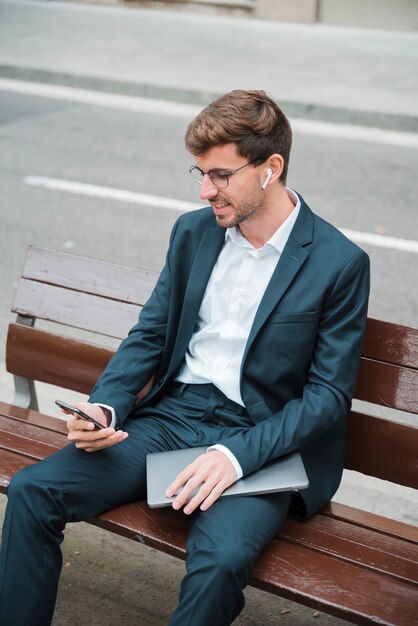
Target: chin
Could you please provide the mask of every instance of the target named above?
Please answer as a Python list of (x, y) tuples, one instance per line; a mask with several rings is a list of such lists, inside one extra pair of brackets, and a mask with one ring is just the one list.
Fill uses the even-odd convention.
[(223, 216), (215, 215), (216, 219), (218, 225), (226, 229), (235, 226), (236, 224), (233, 220), (229, 219), (225, 216)]

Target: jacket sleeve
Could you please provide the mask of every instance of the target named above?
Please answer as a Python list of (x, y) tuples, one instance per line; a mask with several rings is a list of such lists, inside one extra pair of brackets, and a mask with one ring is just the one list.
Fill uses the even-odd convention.
[(160, 275), (157, 283), (149, 299), (142, 310), (138, 322), (130, 331), (127, 337), (121, 344), (98, 380), (89, 397), (89, 402), (108, 405), (115, 409), (119, 424), (123, 423), (125, 419), (137, 400), (136, 395), (147, 383), (158, 367), (164, 348), (169, 308), (171, 285), (171, 277), (170, 254), (178, 223), (177, 221), (172, 231), (165, 265)]
[(281, 456), (305, 447), (338, 430), (340, 434), (345, 431), (345, 418), (350, 408), (357, 378), (365, 331), (369, 289), (369, 257), (362, 251), (358, 251), (349, 261), (341, 272), (324, 306), (317, 334), (315, 349), (302, 395), (286, 403), (283, 409), (245, 431), (221, 442), (235, 455), (245, 475), (258, 469), (266, 463)]

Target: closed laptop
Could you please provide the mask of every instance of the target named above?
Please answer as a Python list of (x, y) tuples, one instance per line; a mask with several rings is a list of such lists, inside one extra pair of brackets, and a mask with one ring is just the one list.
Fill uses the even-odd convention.
[[(301, 456), (297, 451), (269, 463), (257, 471), (240, 479), (224, 491), (221, 497), (241, 495), (257, 495), (282, 491), (299, 490), (307, 488), (309, 484)], [(207, 447), (192, 448), (148, 454), (146, 459), (147, 469), (147, 504), (152, 508), (170, 506), (176, 497), (166, 497), (164, 492), (182, 470), (200, 455), (206, 452)]]

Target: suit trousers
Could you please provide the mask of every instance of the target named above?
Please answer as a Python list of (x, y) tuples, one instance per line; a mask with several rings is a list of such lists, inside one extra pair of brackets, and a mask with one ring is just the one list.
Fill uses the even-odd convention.
[[(145, 456), (151, 452), (222, 443), (227, 446), (228, 437), (252, 426), (244, 408), (230, 401), (211, 385), (175, 385), (155, 406), (139, 409), (123, 424), (130, 437), (119, 444), (95, 453), (87, 453), (70, 444), (44, 460), (19, 471), (10, 482), (0, 558), (0, 624), (11, 626), (48, 626), (52, 620), (62, 562), (61, 545), (66, 523), (85, 520), (121, 504), (146, 497)], [(187, 545), (186, 574), (182, 582), (179, 603), (169, 622), (170, 626), (228, 626), (244, 607), (243, 589), (246, 585), (254, 561), (264, 546), (270, 542), (282, 524), (290, 503), (290, 492), (260, 496), (220, 498), (206, 512), (196, 511), (190, 517), (190, 531)]]

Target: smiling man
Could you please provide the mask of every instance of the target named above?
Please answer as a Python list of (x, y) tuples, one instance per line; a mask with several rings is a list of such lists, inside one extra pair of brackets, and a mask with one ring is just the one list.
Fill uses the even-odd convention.
[[(165, 265), (156, 286), (137, 323), (126, 338), (93, 389), (88, 401), (77, 405), (107, 427), (100, 430), (80, 419), (69, 420), (69, 445), (47, 459), (16, 474), (9, 487), (0, 566), (0, 622), (13, 626), (45, 626), (51, 623), (61, 565), (60, 543), (66, 522), (86, 519), (113, 507), (146, 496), (145, 458), (148, 453), (204, 445), (208, 449), (167, 485), (167, 495), (178, 493), (172, 507), (191, 517), (186, 566), (179, 603), (169, 622), (171, 626), (228, 626), (244, 607), (244, 591), (253, 563), (262, 549), (276, 534), (289, 510), (304, 520), (328, 502), (340, 483), (344, 458), (346, 421), (357, 376), (365, 327), (369, 286), (369, 257), (333, 227), (314, 214), (300, 195), (285, 186), (291, 143), (291, 128), (280, 108), (262, 91), (235, 91), (218, 98), (193, 120), (186, 131), (186, 146), (196, 160), (190, 171), (210, 207), (181, 216), (173, 228)], [(237, 479), (294, 450), (301, 452), (311, 485), (299, 494), (284, 493), (218, 499), (222, 492)], [(140, 402), (136, 397), (151, 379), (152, 385)]]

